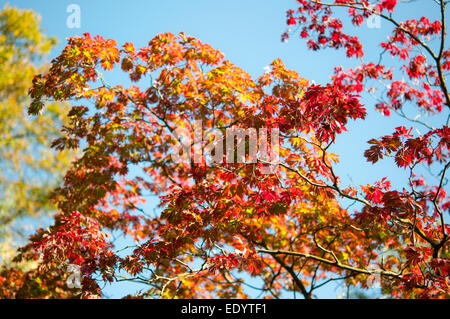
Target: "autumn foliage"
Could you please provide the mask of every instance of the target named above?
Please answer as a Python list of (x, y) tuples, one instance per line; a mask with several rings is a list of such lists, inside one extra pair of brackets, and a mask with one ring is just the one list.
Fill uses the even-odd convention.
[[(119, 47), (114, 40), (86, 34), (71, 38), (48, 72), (35, 77), (29, 93), (32, 99), (28, 113), (38, 117), (47, 100), (63, 101), (71, 100), (74, 105), (68, 114), (70, 120), (52, 146), (58, 150), (82, 148), (82, 155), (74, 161), (65, 176), (63, 185), (54, 191), (53, 198), (59, 210), (52, 228), (38, 230), (17, 258), (38, 260), (39, 266), (31, 276), (41, 274), (46, 288), (56, 283), (51, 296), (68, 297), (58, 288), (59, 264), (77, 264), (82, 269), (82, 290), (72, 290), (72, 296), (93, 297), (102, 296), (101, 283), (126, 280), (145, 284), (147, 288), (134, 297), (193, 298), (243, 298), (256, 296), (285, 297), (291, 292), (312, 299), (316, 289), (333, 281), (342, 280), (348, 285), (367, 288), (373, 275), (380, 276), (383, 293), (400, 298), (448, 298), (450, 294), (449, 226), (446, 222), (450, 207), (444, 184), (449, 161), (449, 129), (446, 122), (435, 128), (423, 122), (420, 136), (409, 128), (400, 125), (391, 135), (372, 138), (364, 155), (373, 165), (387, 157), (393, 157), (399, 169), (410, 171), (410, 179), (401, 189), (394, 189), (388, 178), (381, 176), (374, 185), (344, 186), (334, 171), (339, 157), (329, 151), (351, 120), (363, 123), (368, 111), (360, 101), (360, 94), (369, 89), (370, 80), (381, 80), (388, 88), (374, 107), (388, 116), (393, 112), (402, 114), (405, 103), (412, 103), (420, 110), (443, 117), (450, 104), (443, 71), (448, 70), (450, 55), (442, 43), (436, 54), (428, 45), (429, 36), (444, 38), (442, 22), (431, 22), (425, 19), (393, 23), (393, 35), (380, 46), (405, 66), (395, 70), (380, 63), (364, 62), (358, 67), (347, 70), (337, 67), (329, 85), (312, 85), (278, 60), (273, 61), (268, 71), (256, 79), (224, 58), (221, 52), (183, 33), (156, 35), (146, 47), (136, 48), (130, 42)], [(279, 129), (279, 161), (231, 163), (224, 158), (218, 163), (176, 161), (171, 155), (178, 138), (177, 129), (184, 128), (192, 132), (195, 120), (201, 120), (203, 132), (214, 130), (225, 132), (229, 127)], [(348, 57), (364, 57), (363, 46), (357, 37), (344, 33), (342, 22), (333, 16), (332, 6), (301, 0), (297, 10), (288, 11), (288, 25), (300, 25), (299, 34), (313, 51), (323, 48), (345, 49)], [(359, 26), (372, 14), (382, 15), (389, 21), (397, 1), (379, 1), (379, 10), (368, 9), (368, 3), (339, 0), (334, 5), (347, 7), (354, 26)], [(435, 185), (415, 173), (415, 169), (425, 166), (440, 172)], [(133, 238), (134, 246), (117, 247), (110, 233), (122, 233)], [(148, 194), (157, 194), (160, 199), (160, 213), (149, 211), (145, 203)], [(121, 84), (109, 83), (110, 72), (122, 72), (130, 78)], [(210, 140), (191, 146), (202, 154)], [(0, 279), (19, 276), (12, 271), (0, 274)], [(18, 296), (12, 287), (1, 287), (11, 296)], [(398, 80), (402, 71), (407, 74), (407, 81)], [(426, 52), (422, 55), (415, 53), (418, 46)], [(272, 168), (271, 174), (264, 173), (267, 166)]]
[[(405, 263), (402, 273), (402, 292), (393, 294), (404, 297), (449, 297), (448, 225), (445, 221), (445, 215), (449, 213), (449, 201), (445, 190), (447, 170), (449, 166), (448, 155), (449, 142), (448, 111), (450, 99), (446, 82), (446, 74), (450, 67), (449, 60), (450, 49), (446, 48), (445, 1), (437, 1), (428, 7), (441, 18), (432, 22), (424, 15), (419, 19), (396, 20), (393, 14), (398, 4), (396, 0), (385, 0), (374, 3), (366, 1), (337, 0), (332, 3), (298, 0), (299, 8), (287, 11), (287, 25), (297, 26), (300, 37), (306, 39), (308, 48), (315, 50), (327, 48), (344, 49), (348, 58), (356, 57), (360, 59), (360, 65), (346, 70), (336, 66), (331, 85), (340, 91), (355, 94), (368, 93), (375, 101), (375, 108), (387, 117), (394, 113), (416, 126), (412, 127), (398, 126), (392, 134), (369, 140), (369, 148), (363, 153), (367, 160), (373, 164), (387, 157), (393, 158), (397, 167), (409, 170), (409, 180), (403, 189), (393, 190), (389, 181), (385, 178), (375, 185), (361, 187), (368, 202), (355, 216), (363, 220), (390, 225), (389, 243), (392, 239), (391, 235), (398, 226), (404, 234), (399, 242)], [(385, 42), (378, 43), (380, 49), (374, 61), (366, 61), (362, 41), (357, 37), (344, 32), (344, 24), (334, 13), (334, 9), (346, 9), (353, 27), (359, 27), (373, 18), (392, 27), (392, 32)], [(422, 168), (435, 169), (439, 172), (436, 176), (419, 175), (418, 170)], [(422, 118), (435, 116), (439, 126), (432, 125)], [(293, 34), (292, 30), (282, 35), (282, 40), (286, 40)], [(411, 106), (415, 107), (416, 114), (408, 115)]]
[(49, 194), (53, 189), (62, 180), (62, 176), (69, 166), (72, 155), (67, 152), (57, 152), (49, 147), (51, 141), (59, 135), (59, 129), (65, 122), (65, 116), (69, 108), (67, 104), (57, 103), (48, 104), (46, 110), (38, 117), (30, 118), (27, 114), (26, 104), (29, 103), (28, 92), (34, 76), (46, 70), (46, 56), (57, 41), (45, 36), (40, 28), (38, 16), (32, 11), (19, 9), (5, 5), (0, 8), (0, 165), (0, 192), (2, 199), (0, 203), (0, 265), (7, 264), (14, 255), (15, 249), (26, 241), (28, 236), (24, 234), (29, 221), (51, 215), (55, 208), (49, 200)]

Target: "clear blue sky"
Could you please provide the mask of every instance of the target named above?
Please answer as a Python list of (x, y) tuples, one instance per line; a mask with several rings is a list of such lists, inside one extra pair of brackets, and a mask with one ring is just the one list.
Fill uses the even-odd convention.
[[(335, 66), (351, 67), (359, 61), (345, 59), (345, 52), (330, 50), (315, 52), (307, 51), (305, 42), (293, 36), (288, 43), (281, 43), (280, 38), (281, 34), (286, 28), (285, 13), (287, 9), (296, 7), (296, 2), (292, 0), (283, 1), (279, 0), (229, 0), (225, 1), (201, 0), (182, 1), (178, 0), (157, 1), (153, 0), (131, 0), (127, 1), (111, 0), (70, 0), (41, 0), (37, 1), (23, 0), (8, 1), (13, 6), (33, 9), (41, 15), (43, 29), (47, 35), (56, 36), (59, 40), (59, 46), (52, 51), (50, 58), (56, 57), (65, 44), (66, 38), (88, 32), (92, 34), (115, 39), (119, 45), (131, 41), (138, 47), (143, 46), (158, 33), (167, 32), (177, 33), (183, 31), (222, 51), (230, 61), (256, 77), (264, 72), (263, 68), (276, 58), (281, 58), (288, 67), (295, 70), (303, 77), (322, 84), (327, 82)], [(391, 133), (395, 127), (399, 125), (399, 119), (394, 116), (388, 119), (372, 111), (373, 101), (362, 99), (370, 111), (367, 121), (354, 122), (348, 126), (349, 132), (339, 137), (332, 151), (341, 155), (341, 163), (337, 170), (347, 184), (352, 181), (357, 185), (369, 183), (387, 176), (394, 180), (394, 185), (405, 185), (405, 176), (403, 171), (396, 168), (388, 161), (374, 166), (365, 162), (362, 155), (367, 146), (366, 142), (370, 139)], [(383, 22), (380, 29), (364, 27), (358, 32), (366, 41), (366, 54), (370, 56), (375, 45), (386, 38), (386, 30), (391, 30), (387, 22)], [(412, 7), (404, 6), (398, 14), (416, 18), (424, 12), (429, 16), (436, 16), (437, 10), (429, 10), (433, 0), (419, 0)], [(66, 20), (69, 15), (66, 11), (69, 4), (78, 4), (81, 9), (81, 28), (70, 29), (66, 25)], [(107, 293), (117, 298), (125, 294), (123, 289), (134, 289), (132, 285), (124, 284), (108, 288)], [(335, 298), (334, 289), (327, 288), (319, 292), (320, 297)]]

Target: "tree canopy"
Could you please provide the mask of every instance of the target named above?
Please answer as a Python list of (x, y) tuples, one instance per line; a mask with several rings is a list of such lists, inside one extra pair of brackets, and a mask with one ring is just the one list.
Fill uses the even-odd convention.
[[(145, 47), (137, 48), (130, 41), (119, 46), (116, 41), (87, 33), (71, 38), (47, 71), (35, 76), (29, 93), (31, 100), (28, 112), (39, 119), (47, 108), (45, 101), (72, 101), (72, 108), (67, 112), (68, 122), (52, 145), (59, 152), (80, 148), (81, 154), (71, 165), (52, 197), (58, 209), (53, 226), (37, 231), (20, 251), (17, 260), (37, 260), (39, 267), (24, 274), (11, 267), (0, 274), (0, 283), (14, 278), (19, 284), (2, 288), (2, 296), (61, 297), (102, 297), (102, 282), (132, 281), (144, 284), (148, 287), (131, 298), (240, 298), (260, 296), (274, 298), (297, 295), (313, 299), (316, 289), (339, 280), (353, 287), (368, 288), (374, 279), (379, 280), (384, 294), (399, 298), (449, 298), (449, 226), (446, 221), (450, 206), (445, 190), (449, 156), (448, 110), (450, 101), (445, 80), (450, 55), (445, 42), (445, 2), (437, 2), (442, 19), (432, 22), (427, 19), (396, 21), (391, 14), (397, 5), (395, 0), (380, 0), (374, 8), (366, 1), (339, 0), (333, 3), (300, 0), (298, 9), (287, 11), (287, 25), (299, 25), (299, 32), (313, 51), (323, 48), (344, 49), (348, 57), (364, 58), (363, 40), (344, 31), (343, 22), (331, 11), (335, 7), (345, 7), (355, 28), (374, 15), (392, 24), (392, 36), (381, 45), (380, 61), (367, 62), (348, 70), (337, 67), (329, 83), (322, 85), (312, 83), (277, 59), (256, 79), (226, 59), (221, 52), (189, 35), (166, 33), (156, 35)], [(362, 105), (360, 95), (365, 92), (376, 97), (375, 108), (388, 117), (394, 112), (422, 129), (400, 125), (389, 135), (371, 139), (362, 159), (374, 164), (391, 156), (394, 166), (409, 172), (408, 183), (396, 190), (388, 177), (381, 175), (375, 184), (346, 186), (336, 172), (339, 156), (329, 151), (352, 120), (365, 124), (368, 105)], [(81, 275), (81, 289), (64, 290), (65, 265), (78, 265)], [(413, 104), (420, 113), (436, 116), (441, 121), (438, 127), (406, 114), (406, 106)], [(144, 204), (149, 193), (160, 197), (160, 213), (151, 213)], [(131, 237), (134, 244), (120, 247), (110, 235), (116, 231)], [(112, 70), (125, 74), (129, 80), (117, 84), (108, 80)], [(433, 178), (415, 174), (422, 166), (440, 172)], [(381, 59), (387, 53), (401, 66), (387, 66)]]

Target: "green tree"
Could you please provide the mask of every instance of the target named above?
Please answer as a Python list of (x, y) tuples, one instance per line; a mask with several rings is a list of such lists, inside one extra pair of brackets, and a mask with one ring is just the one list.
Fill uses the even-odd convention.
[(56, 39), (45, 36), (39, 26), (39, 16), (32, 11), (19, 9), (5, 5), (0, 13), (0, 175), (0, 262), (5, 263), (9, 259), (8, 255), (24, 236), (24, 224), (29, 225), (29, 220), (25, 224), (23, 219), (29, 217), (35, 218), (48, 215), (53, 211), (53, 206), (49, 199), (49, 193), (61, 179), (61, 174), (67, 167), (71, 156), (68, 152), (58, 153), (52, 151), (50, 147), (51, 140), (57, 135), (64, 122), (68, 106), (60, 103), (50, 105), (40, 117), (31, 117), (27, 115), (28, 95), (28, 90), (31, 85), (34, 75), (46, 70), (45, 57), (56, 43)]

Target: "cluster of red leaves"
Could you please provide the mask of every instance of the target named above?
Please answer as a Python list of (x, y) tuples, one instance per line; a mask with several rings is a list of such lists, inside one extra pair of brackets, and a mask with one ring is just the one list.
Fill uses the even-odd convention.
[(380, 140), (373, 139), (367, 142), (372, 145), (364, 154), (368, 161), (374, 163), (386, 156), (393, 156), (398, 167), (406, 167), (423, 162), (430, 165), (436, 160), (441, 163), (445, 162), (448, 158), (449, 152), (449, 137), (450, 129), (446, 126), (441, 127), (443, 128), (428, 131), (424, 136), (414, 137), (411, 133), (411, 129), (406, 129), (406, 127), (397, 127), (395, 132), (391, 135), (381, 137)]
[[(302, 26), (301, 28), (300, 35), (303, 38), (308, 38), (307, 43), (309, 49), (316, 50), (326, 47), (338, 49), (345, 48), (348, 57), (361, 57), (364, 55), (362, 46), (357, 37), (348, 35), (342, 31), (343, 25), (341, 20), (332, 16), (332, 12), (330, 8), (324, 7), (320, 4), (310, 1), (304, 0), (298, 1), (300, 6), (297, 11), (291, 10), (287, 10), (287, 21), (288, 25), (294, 25), (298, 24)], [(285, 33), (282, 36), (283, 42), (289, 38), (289, 33)], [(354, 18), (354, 24), (360, 24), (359, 16)]]
[(97, 220), (86, 216), (77, 211), (73, 211), (69, 216), (61, 215), (55, 216), (55, 223), (49, 231), (39, 229), (36, 234), (30, 238), (31, 243), (22, 249), (24, 255), (31, 254), (38, 254), (40, 259), (39, 272), (46, 273), (53, 268), (55, 264), (60, 266), (68, 264), (79, 265), (81, 272), (81, 283), (90, 294), (95, 293), (100, 295), (100, 289), (96, 281), (92, 279), (92, 275), (99, 270), (102, 274), (102, 279), (112, 281), (112, 268), (116, 262), (116, 257), (110, 249), (111, 245), (107, 239), (108, 235), (101, 230), (101, 226)]
[(449, 259), (435, 257), (431, 248), (426, 246), (417, 246), (412, 245), (405, 247), (404, 251), (406, 259), (411, 266), (411, 272), (403, 277), (403, 284), (405, 288), (413, 289), (419, 286), (432, 288), (423, 290), (418, 297), (425, 298), (436, 298), (446, 293), (449, 285), (450, 265)]
[[(377, 109), (389, 116), (392, 109), (399, 109), (409, 101), (414, 101), (419, 108), (431, 112), (441, 112), (443, 103), (450, 103), (444, 97), (445, 92), (439, 87), (443, 78), (442, 71), (448, 69), (448, 52), (443, 50), (437, 54), (427, 57), (423, 54), (410, 56), (421, 43), (428, 43), (431, 37), (439, 37), (442, 31), (442, 25), (439, 20), (431, 22), (428, 18), (424, 17), (418, 20), (412, 19), (397, 24), (387, 42), (380, 43), (381, 47), (393, 57), (405, 62), (399, 69), (405, 71), (405, 75), (412, 80), (420, 80), (416, 82), (409, 82), (394, 79), (392, 70), (380, 63), (364, 63), (354, 69), (350, 69), (344, 72), (342, 68), (338, 68), (333, 78), (333, 84), (343, 89), (357, 93), (361, 92), (366, 85), (367, 79), (382, 79), (387, 81), (384, 86), (388, 88), (386, 95), (386, 100), (377, 104)], [(300, 38), (307, 38), (308, 48), (315, 50), (326, 48), (339, 49), (345, 47), (348, 57), (356, 56), (362, 58), (364, 54), (360, 40), (355, 36), (350, 36), (342, 31), (343, 26), (342, 21), (335, 17), (331, 6), (324, 5), (317, 1), (300, 0), (298, 10), (288, 10), (288, 25), (301, 24)], [(380, 1), (372, 6), (368, 1), (340, 1), (335, 1), (336, 5), (347, 8), (353, 24), (360, 27), (365, 20), (373, 15), (383, 14), (383, 11), (392, 12), (398, 1)], [(288, 39), (291, 34), (287, 32), (282, 35), (283, 40)], [(442, 59), (438, 67), (433, 63), (436, 58)]]
[(364, 119), (366, 114), (365, 110), (360, 103), (356, 96), (351, 94), (347, 94), (341, 91), (338, 87), (328, 84), (325, 88), (318, 85), (314, 85), (309, 87), (304, 96), (303, 115), (302, 119), (304, 124), (306, 133), (313, 131), (318, 141), (328, 143), (335, 135), (346, 131), (345, 125), (347, 124), (348, 119)]
[[(336, 7), (346, 9), (354, 27), (359, 27), (370, 18), (379, 18), (383, 24), (392, 26), (392, 32), (385, 41), (379, 44), (381, 50), (376, 62), (363, 62), (355, 67), (346, 70), (336, 66), (331, 85), (341, 92), (360, 94), (368, 92), (377, 99), (375, 109), (388, 117), (394, 112), (405, 119), (420, 124), (428, 130), (422, 134), (414, 135), (412, 129), (399, 125), (393, 134), (369, 140), (370, 147), (364, 154), (368, 161), (374, 164), (385, 157), (393, 157), (397, 167), (410, 170), (410, 192), (405, 187), (401, 191), (391, 190), (389, 181), (385, 179), (373, 185), (361, 186), (366, 201), (364, 208), (355, 215), (362, 224), (375, 223), (382, 227), (390, 224), (391, 230), (406, 228), (413, 234), (404, 237), (398, 243), (404, 247), (402, 255), (410, 265), (410, 273), (405, 274), (400, 284), (401, 289), (395, 293), (384, 287), (386, 291), (398, 296), (433, 298), (449, 296), (448, 269), (448, 227), (445, 223), (444, 215), (448, 210), (448, 200), (443, 183), (446, 171), (449, 166), (449, 134), (448, 121), (437, 128), (419, 120), (420, 114), (416, 117), (408, 117), (405, 113), (404, 106), (415, 105), (420, 113), (439, 116), (443, 119), (450, 103), (444, 72), (450, 68), (448, 49), (445, 48), (444, 20), (445, 3), (438, 4), (436, 9), (441, 12), (441, 20), (431, 21), (426, 17), (397, 21), (392, 14), (398, 6), (397, 0), (381, 0), (374, 3), (367, 1), (337, 0), (331, 3), (317, 1), (299, 0), (297, 10), (287, 10), (287, 24), (290, 30), (282, 35), (282, 41), (289, 39), (294, 25), (300, 25), (296, 30), (301, 38), (306, 39), (308, 48), (314, 50), (325, 48), (344, 49), (348, 57), (364, 57), (362, 39), (343, 32), (343, 23), (333, 11)], [(417, 178), (413, 170), (421, 165), (428, 167), (441, 167), (439, 185), (428, 185), (424, 177)], [(388, 53), (394, 62), (389, 65), (383, 59), (384, 53)], [(357, 191), (352, 187), (347, 194), (356, 197)], [(432, 41), (439, 42), (436, 51)]]
[[(59, 260), (64, 261), (68, 260), (70, 264), (82, 265), (88, 262), (97, 263), (96, 256), (103, 255), (107, 255), (109, 245), (106, 240), (105, 235), (100, 229), (100, 224), (93, 218), (87, 217), (79, 212), (75, 211), (69, 217), (63, 216), (57, 217), (58, 222), (54, 227), (50, 233), (40, 230), (37, 235), (32, 237), (33, 247), (42, 257), (44, 261), (49, 260)], [(61, 245), (54, 245), (59, 242)]]

